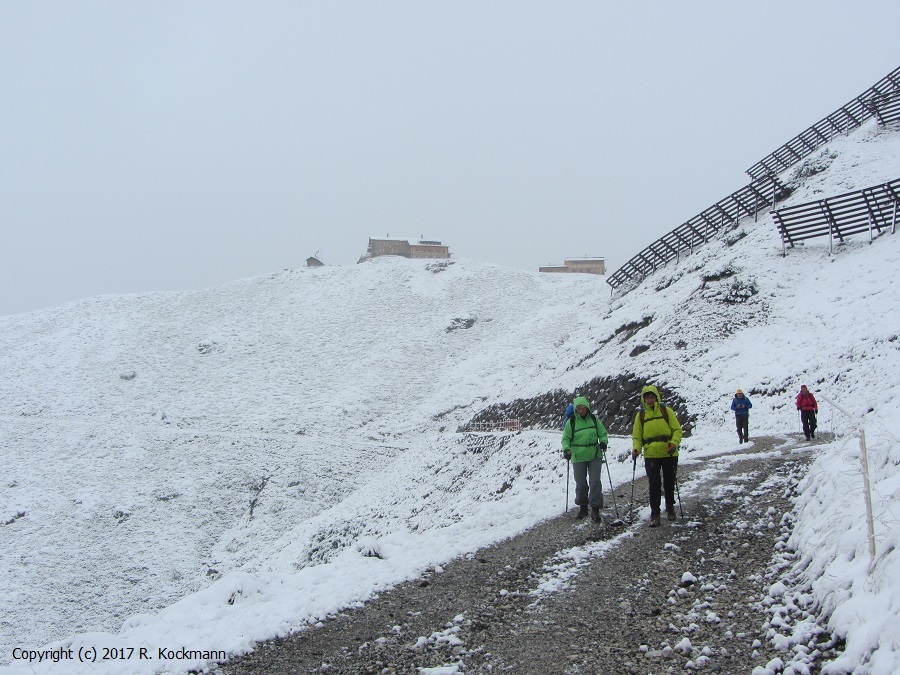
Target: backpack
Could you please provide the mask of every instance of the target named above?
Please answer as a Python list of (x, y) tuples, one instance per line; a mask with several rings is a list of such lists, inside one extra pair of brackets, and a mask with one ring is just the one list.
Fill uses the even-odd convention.
[[(647, 439), (642, 437), (642, 443), (645, 444), (649, 442), (665, 441), (667, 442), (671, 440), (671, 434), (667, 437), (665, 436), (655, 437)], [(660, 407), (662, 418), (666, 421), (667, 425), (670, 424), (669, 417), (668, 408), (660, 402)], [(643, 434), (643, 428), (645, 420), (645, 408), (642, 407), (639, 414), (642, 430), (642, 436)]]
[(565, 411), (563, 427), (562, 428), (564, 429), (569, 420), (574, 414), (574, 406), (570, 403), (567, 407)]
[[(574, 438), (575, 428), (575, 418), (574, 413), (568, 417), (566, 424), (570, 425), (572, 435)], [(598, 419), (592, 412), (588, 414), (594, 422), (597, 433), (599, 439), (600, 434), (599, 427)]]
[[(660, 407), (663, 419), (664, 418), (668, 425), (669, 422), (668, 408), (664, 404), (660, 403)], [(643, 427), (645, 420), (645, 408), (642, 407), (639, 413), (641, 424)]]

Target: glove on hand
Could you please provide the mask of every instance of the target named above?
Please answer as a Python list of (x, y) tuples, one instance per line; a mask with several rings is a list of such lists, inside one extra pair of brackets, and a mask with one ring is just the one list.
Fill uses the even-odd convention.
[(633, 450), (632, 453), (633, 459), (635, 459), (635, 460), (639, 457), (640, 453), (640, 450)]
[(677, 446), (673, 443), (669, 443), (667, 449), (668, 454), (672, 457), (677, 449)]
[(566, 460), (570, 460), (571, 458), (571, 451), (569, 450), (564, 450), (563, 455)]
[(602, 451), (606, 451), (607, 447), (608, 447), (606, 442), (601, 442), (603, 441), (599, 442), (599, 446)]

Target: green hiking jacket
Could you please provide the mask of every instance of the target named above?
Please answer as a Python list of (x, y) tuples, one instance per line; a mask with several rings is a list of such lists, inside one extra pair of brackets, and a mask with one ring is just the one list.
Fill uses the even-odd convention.
[[(641, 393), (642, 408), (644, 412), (644, 420), (642, 424), (639, 411), (635, 414), (632, 437), (633, 443), (633, 449), (639, 451), (643, 448), (644, 458), (664, 458), (670, 456), (667, 451), (669, 441), (679, 447), (682, 437), (682, 427), (671, 407), (666, 406), (666, 414), (668, 419), (664, 416), (659, 403), (660, 399), (658, 389), (653, 385), (644, 386)], [(651, 408), (643, 403), (643, 397), (646, 392), (652, 392), (657, 396), (657, 401)], [(673, 456), (679, 456), (677, 449)]]
[(599, 446), (599, 442), (608, 443), (608, 434), (602, 422), (590, 412), (588, 401), (585, 397), (577, 397), (573, 402), (574, 406), (583, 405), (589, 409), (588, 415), (581, 417), (576, 411), (565, 425), (562, 438), (562, 449), (571, 451), (571, 462), (586, 462), (603, 457), (603, 453)]

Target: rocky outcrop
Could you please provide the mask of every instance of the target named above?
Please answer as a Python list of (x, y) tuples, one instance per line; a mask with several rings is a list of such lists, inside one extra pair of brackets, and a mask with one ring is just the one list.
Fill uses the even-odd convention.
[[(640, 408), (640, 390), (649, 380), (633, 374), (625, 374), (614, 377), (595, 378), (571, 391), (560, 389), (534, 397), (489, 406), (475, 415), (469, 422), (498, 422), (503, 420), (518, 419), (524, 428), (558, 429), (562, 427), (566, 407), (577, 396), (586, 396), (591, 403), (593, 411), (598, 414), (609, 432), (616, 435), (629, 435), (632, 429), (634, 414)], [(664, 384), (654, 382), (660, 390), (664, 404), (672, 408), (682, 423), (685, 436), (690, 436), (697, 416), (689, 412), (684, 401), (676, 391)], [(467, 424), (460, 430), (466, 430)]]

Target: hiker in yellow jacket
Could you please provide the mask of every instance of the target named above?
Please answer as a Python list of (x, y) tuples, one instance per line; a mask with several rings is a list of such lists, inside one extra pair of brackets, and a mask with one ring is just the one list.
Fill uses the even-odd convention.
[(682, 438), (682, 427), (673, 410), (659, 403), (659, 392), (655, 386), (648, 385), (642, 388), (642, 409), (636, 413), (632, 433), (634, 462), (643, 450), (646, 473), (649, 481), (649, 494), (651, 510), (650, 527), (658, 527), (660, 523), (660, 509), (662, 493), (664, 489), (667, 515), (669, 521), (676, 520), (675, 505), (675, 486), (678, 456), (678, 447)]

